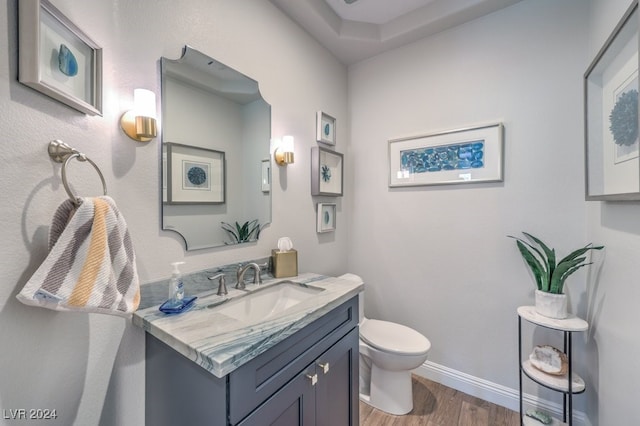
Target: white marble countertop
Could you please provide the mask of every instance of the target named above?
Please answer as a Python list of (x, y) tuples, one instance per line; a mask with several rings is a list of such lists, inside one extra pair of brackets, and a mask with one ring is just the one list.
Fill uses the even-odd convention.
[[(188, 311), (177, 315), (166, 315), (158, 310), (159, 304), (136, 311), (133, 316), (133, 323), (218, 377), (223, 377), (341, 304), (355, 296), (364, 289), (364, 285), (346, 280), (309, 273), (290, 278), (270, 279), (259, 285), (247, 284), (246, 291), (233, 289), (231, 285), (227, 296), (217, 296), (214, 291), (199, 294), (194, 307)], [(282, 313), (267, 320), (249, 324), (232, 319), (208, 307), (213, 304), (222, 303), (229, 299), (237, 298), (252, 292), (285, 280), (323, 289), (316, 295), (293, 306)]]

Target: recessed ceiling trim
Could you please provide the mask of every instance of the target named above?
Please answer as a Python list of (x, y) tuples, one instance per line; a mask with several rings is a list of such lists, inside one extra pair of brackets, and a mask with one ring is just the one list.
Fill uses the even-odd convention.
[[(427, 5), (388, 20), (386, 24), (376, 24), (341, 18), (325, 0), (269, 0), (277, 7), (305, 30), (344, 64), (350, 65), (389, 50), (456, 26), (517, 3), (522, 0), (414, 0), (417, 1), (427, 1)], [(396, 2), (385, 0), (385, 4), (389, 7), (390, 17), (398, 11), (393, 9)], [(350, 7), (367, 3), (363, 2), (346, 7)]]

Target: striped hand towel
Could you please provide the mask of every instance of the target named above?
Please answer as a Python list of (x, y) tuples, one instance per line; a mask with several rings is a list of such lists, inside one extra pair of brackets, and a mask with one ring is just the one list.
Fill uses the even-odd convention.
[(76, 209), (71, 201), (67, 200), (59, 206), (53, 218), (49, 239), (49, 253), (44, 261), (17, 296), (22, 303), (62, 311), (77, 311), (119, 315), (124, 316), (136, 310), (140, 300), (140, 289), (132, 243), (124, 218), (117, 208), (115, 203), (108, 195), (94, 198), (82, 198), (80, 206)]

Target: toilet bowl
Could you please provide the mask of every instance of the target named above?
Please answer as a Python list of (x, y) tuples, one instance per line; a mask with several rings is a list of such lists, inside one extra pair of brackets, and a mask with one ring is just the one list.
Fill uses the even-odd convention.
[[(359, 295), (359, 315), (360, 337), (359, 350), (360, 354), (359, 383), (360, 400), (376, 408), (391, 414), (400, 415), (409, 413), (413, 407), (413, 400), (411, 378), (411, 371), (424, 363), (431, 345), (428, 339), (418, 332), (406, 326), (391, 322), (372, 319), (368, 319), (364, 316), (363, 291)], [(339, 278), (362, 282), (361, 278), (352, 274), (345, 274)]]

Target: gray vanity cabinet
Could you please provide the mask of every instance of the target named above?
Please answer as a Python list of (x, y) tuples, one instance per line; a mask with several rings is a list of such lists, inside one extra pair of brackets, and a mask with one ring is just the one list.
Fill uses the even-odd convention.
[(238, 425), (245, 426), (258, 426), (271, 425), (275, 426), (316, 425), (339, 426), (358, 425), (358, 412), (357, 389), (357, 374), (358, 346), (358, 330), (354, 329), (294, 378)]
[(236, 425), (249, 426), (282, 425), (357, 426), (359, 422), (358, 393), (358, 298), (354, 297), (303, 328), (222, 378), (218, 378), (147, 333), (146, 392), (146, 421), (148, 425), (205, 425), (220, 426)]

